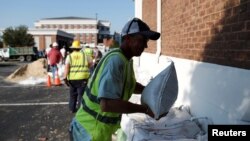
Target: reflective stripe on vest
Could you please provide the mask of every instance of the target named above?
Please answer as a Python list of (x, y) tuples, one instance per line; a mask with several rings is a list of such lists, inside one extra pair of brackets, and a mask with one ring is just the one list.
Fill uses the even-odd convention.
[(71, 53), (69, 57), (70, 61), (70, 68), (68, 78), (70, 80), (77, 80), (88, 79), (90, 74), (89, 72), (88, 63), (86, 56), (83, 52), (75, 52)]
[(86, 101), (82, 100), (82, 108), (88, 113), (94, 117), (99, 121), (100, 121), (104, 123), (111, 124), (115, 124), (119, 122), (121, 118), (121, 116), (117, 117), (109, 117), (103, 116), (99, 114), (93, 110), (92, 110), (89, 108), (88, 107), (85, 102)]

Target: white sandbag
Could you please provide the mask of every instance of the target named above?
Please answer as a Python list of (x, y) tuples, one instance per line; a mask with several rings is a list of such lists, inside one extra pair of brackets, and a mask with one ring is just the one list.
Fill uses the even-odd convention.
[(58, 65), (57, 63), (58, 70), (58, 74), (60, 78), (62, 78), (64, 73), (65, 65), (64, 65), (60, 63)]
[[(168, 114), (160, 119), (161, 120), (156, 120), (150, 117), (145, 114), (138, 113), (132, 114), (123, 114), (122, 117), (121, 123), (121, 127), (127, 138), (126, 141), (181, 141), (195, 141), (202, 131), (199, 127), (196, 122), (192, 120), (193, 118), (187, 110), (179, 107), (178, 108), (176, 107), (177, 108), (172, 108), (170, 109)], [(201, 141), (205, 141), (204, 138), (203, 140), (199, 140)]]
[(145, 88), (142, 93), (141, 99), (141, 103), (146, 105), (151, 109), (154, 114), (154, 119), (158, 119), (163, 115), (167, 114), (169, 110), (177, 99), (178, 91), (178, 82), (175, 68), (174, 64), (172, 60), (171, 59), (168, 63), (166, 68), (162, 71), (154, 78), (153, 78)]

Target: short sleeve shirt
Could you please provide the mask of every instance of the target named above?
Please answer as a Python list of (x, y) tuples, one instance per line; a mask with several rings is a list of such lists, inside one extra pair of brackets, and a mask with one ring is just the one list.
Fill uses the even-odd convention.
[(98, 99), (102, 98), (115, 99), (121, 99), (123, 94), (124, 80), (124, 75), (125, 65), (126, 65), (120, 56), (116, 54), (117, 55), (115, 55), (111, 57), (107, 60), (105, 61), (108, 61), (106, 65), (105, 65), (100, 78), (99, 86), (99, 90)]
[(66, 57), (65, 64), (70, 64), (70, 57), (69, 56), (71, 55), (69, 55)]

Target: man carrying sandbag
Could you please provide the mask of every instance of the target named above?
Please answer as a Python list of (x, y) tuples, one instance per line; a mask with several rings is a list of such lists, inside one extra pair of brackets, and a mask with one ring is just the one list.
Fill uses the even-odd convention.
[(120, 127), (121, 115), (124, 113), (144, 113), (149, 115), (152, 117), (154, 116), (151, 110), (146, 106), (132, 103), (128, 101), (132, 94), (133, 93), (141, 93), (144, 88), (141, 84), (137, 83), (135, 79), (133, 67), (132, 57), (141, 55), (144, 50), (147, 46), (148, 40), (156, 40), (160, 37), (160, 33), (150, 30), (148, 25), (138, 18), (134, 18), (125, 25), (122, 31), (122, 43), (120, 47), (109, 52), (101, 59), (88, 82), (83, 98), (81, 108), (77, 112), (75, 118), (73, 118), (71, 125), (71, 131), (74, 141), (111, 141), (112, 134)]

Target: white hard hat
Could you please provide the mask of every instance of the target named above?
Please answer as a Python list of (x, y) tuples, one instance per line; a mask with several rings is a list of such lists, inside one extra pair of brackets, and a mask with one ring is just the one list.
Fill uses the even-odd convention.
[(52, 45), (52, 47), (58, 47), (58, 43), (56, 42), (55, 41)]

